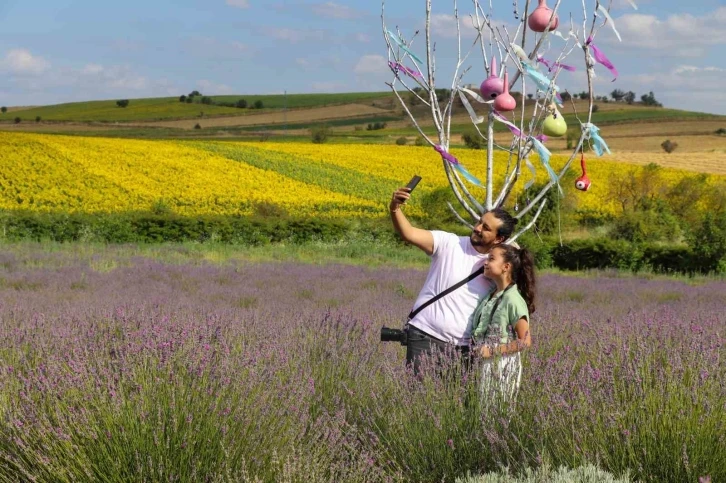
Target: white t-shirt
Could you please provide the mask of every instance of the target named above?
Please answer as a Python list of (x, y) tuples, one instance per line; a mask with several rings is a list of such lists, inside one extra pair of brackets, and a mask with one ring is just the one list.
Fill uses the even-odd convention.
[[(417, 314), (409, 323), (417, 328), (438, 339), (458, 345), (468, 345), (470, 341), (473, 315), (481, 297), (489, 292), (494, 287), (492, 282), (481, 275), (430, 305)], [(475, 251), (468, 236), (461, 236), (441, 231), (432, 231), (434, 242), (434, 249), (431, 259), (431, 265), (425, 282), (414, 304), (415, 309), (439, 293), (467, 277), (473, 272), (483, 266), (489, 255)]]

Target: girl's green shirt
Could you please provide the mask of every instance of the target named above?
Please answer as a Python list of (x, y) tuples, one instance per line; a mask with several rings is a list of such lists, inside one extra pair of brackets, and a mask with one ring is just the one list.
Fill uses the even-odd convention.
[[(499, 292), (492, 297), (488, 294), (481, 299), (473, 317), (473, 337), (476, 342), (483, 342), (497, 345), (507, 343), (516, 338), (515, 325), (521, 318), (525, 318), (529, 323), (529, 312), (526, 302), (515, 285), (511, 289)], [(502, 299), (492, 317), (492, 311), (500, 298)]]

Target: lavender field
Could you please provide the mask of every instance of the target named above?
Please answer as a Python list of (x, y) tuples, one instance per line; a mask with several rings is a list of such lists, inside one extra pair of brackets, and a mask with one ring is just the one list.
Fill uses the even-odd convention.
[(402, 347), (377, 342), (381, 325), (399, 327), (426, 275), (422, 270), (243, 262), (170, 264), (143, 257), (120, 260), (111, 255), (75, 256), (38, 250), (26, 253), (0, 252), (0, 481), (450, 481), (507, 468), (514, 473), (543, 465), (577, 467), (592, 464), (610, 473), (644, 481), (726, 481), (726, 361), (724, 357), (726, 282), (714, 281), (693, 286), (677, 280), (541, 275), (538, 308), (532, 323), (534, 347), (524, 355), (523, 382), (515, 407), (483, 412), (476, 396), (476, 374), (463, 381), (428, 376), (420, 383), (404, 370)]

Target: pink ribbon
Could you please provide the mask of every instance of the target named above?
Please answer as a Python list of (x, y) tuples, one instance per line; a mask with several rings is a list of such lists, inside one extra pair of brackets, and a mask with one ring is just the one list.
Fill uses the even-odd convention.
[(460, 164), (457, 158), (452, 155), (446, 151), (445, 152), (444, 148), (437, 144), (434, 148), (442, 157), (444, 159), (450, 163), (456, 165), (456, 164)]
[(601, 64), (609, 70), (614, 76), (613, 83), (617, 78), (619, 74), (617, 70), (610, 60), (609, 60), (601, 50), (596, 47), (592, 40), (592, 37), (588, 37), (586, 44), (591, 50), (594, 58), (596, 62)]
[(553, 62), (546, 60), (542, 55), (537, 55), (537, 61), (547, 66), (550, 72), (558, 67), (571, 72), (577, 71), (575, 67), (560, 63), (561, 62)]
[(437, 144), (438, 145), (434, 145), (434, 149), (440, 154), (442, 158), (448, 162), (460, 173), (469, 181), (474, 185), (481, 186), (481, 182), (468, 171), (458, 160), (458, 159), (446, 151), (444, 148)]
[(418, 79), (422, 78), (422, 75), (415, 71), (401, 64), (401, 63), (389, 61), (388, 64), (391, 69), (395, 72), (399, 70), (403, 71), (406, 74), (413, 78)]
[[(510, 122), (501, 114), (495, 110), (493, 115), (500, 121), (516, 136), (521, 138), (528, 137), (523, 135), (520, 129)], [(548, 141), (548, 136), (542, 134), (535, 137), (538, 141), (544, 142)]]

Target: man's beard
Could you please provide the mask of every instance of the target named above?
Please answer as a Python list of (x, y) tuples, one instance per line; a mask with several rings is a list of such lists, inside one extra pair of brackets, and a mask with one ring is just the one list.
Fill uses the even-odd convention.
[(481, 236), (477, 235), (477, 234), (473, 232), (470, 236), (470, 241), (472, 245), (477, 246), (483, 246), (484, 244), (483, 240), (482, 240)]

